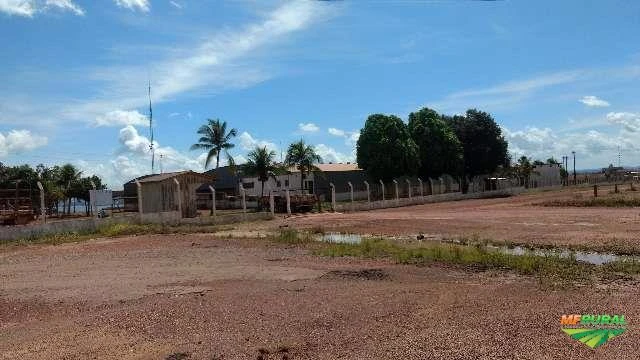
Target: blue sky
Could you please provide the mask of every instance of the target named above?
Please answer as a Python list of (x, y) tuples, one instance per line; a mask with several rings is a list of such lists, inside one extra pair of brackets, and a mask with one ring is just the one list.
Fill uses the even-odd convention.
[(0, 0), (0, 161), (8, 164), (73, 162), (87, 174), (100, 174), (115, 188), (132, 177), (150, 172), (146, 87), (149, 79), (152, 85), (157, 155), (162, 154), (162, 170), (203, 169), (203, 154), (189, 151), (197, 128), (208, 118), (221, 118), (240, 131), (233, 154), (240, 163), (254, 145), (267, 145), (279, 154), (291, 142), (301, 138), (313, 144), (327, 162), (353, 161), (358, 132), (369, 113), (393, 113), (405, 119), (409, 113), (426, 105), (449, 115), (474, 107), (491, 113), (503, 128), (513, 154), (543, 158), (577, 153), (577, 168), (600, 168), (617, 162), (619, 147), (624, 165), (639, 165), (640, 132), (640, 1), (348, 1), (332, 2), (149, 0)]

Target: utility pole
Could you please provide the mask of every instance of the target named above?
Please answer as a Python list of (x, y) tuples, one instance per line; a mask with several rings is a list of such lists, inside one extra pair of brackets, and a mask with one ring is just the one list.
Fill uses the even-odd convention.
[(576, 168), (576, 156), (575, 158), (576, 152), (574, 151), (572, 151), (573, 159), (573, 171), (574, 185), (578, 184), (577, 183)]

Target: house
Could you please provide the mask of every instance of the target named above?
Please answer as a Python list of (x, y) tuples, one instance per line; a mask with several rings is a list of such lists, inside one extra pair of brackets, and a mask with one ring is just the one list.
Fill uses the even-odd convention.
[(211, 209), (212, 205), (211, 200), (211, 193), (210, 186), (214, 187), (216, 194), (216, 199), (219, 200), (216, 204), (217, 208), (233, 208), (236, 206), (228, 202), (234, 203), (239, 194), (239, 191), (241, 178), (239, 174), (239, 167), (233, 168), (229, 166), (224, 166), (217, 169), (208, 170), (203, 174), (214, 179), (203, 184), (197, 188), (196, 192), (198, 209)]
[(181, 217), (195, 217), (197, 213), (196, 189), (200, 187), (203, 183), (212, 182), (213, 178), (207, 175), (198, 173), (191, 171), (183, 171), (167, 173), (146, 175), (132, 180), (124, 184), (124, 201), (126, 210), (130, 210), (138, 211), (144, 214), (149, 213), (154, 213), (177, 212), (181, 210)]
[(329, 163), (327, 164), (316, 164), (317, 170), (307, 174), (301, 180), (301, 172), (295, 167), (290, 168), (287, 174), (277, 175), (265, 182), (263, 191), (262, 184), (257, 177), (242, 177), (242, 185), (246, 192), (247, 196), (259, 196), (262, 194), (267, 195), (271, 192), (277, 192), (286, 190), (295, 191), (302, 191), (318, 195), (322, 199), (330, 199), (331, 193), (330, 183), (334, 184), (336, 191), (336, 197), (339, 201), (346, 196), (345, 201), (349, 196), (349, 181), (353, 184), (355, 192), (364, 192), (364, 183), (367, 174), (354, 163)]
[(534, 166), (533, 171), (530, 177), (529, 182), (529, 187), (534, 187), (557, 186), (562, 185), (562, 179), (560, 170), (562, 168), (559, 164), (545, 164)]

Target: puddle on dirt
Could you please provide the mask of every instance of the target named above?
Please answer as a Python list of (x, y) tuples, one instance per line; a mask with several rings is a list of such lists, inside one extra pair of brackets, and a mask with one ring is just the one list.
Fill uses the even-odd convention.
[(362, 240), (362, 236), (357, 234), (353, 234), (331, 233), (326, 233), (321, 236), (320, 241), (331, 243), (359, 244)]
[(574, 256), (577, 261), (584, 262), (595, 265), (600, 265), (620, 260), (629, 261), (640, 261), (638, 257), (615, 255), (615, 254), (591, 252), (576, 251), (572, 251), (565, 249), (550, 250), (540, 249), (528, 249), (520, 246), (508, 247), (488, 246), (488, 248), (507, 254), (521, 256), (531, 254), (537, 256), (559, 256), (563, 258), (567, 258)]

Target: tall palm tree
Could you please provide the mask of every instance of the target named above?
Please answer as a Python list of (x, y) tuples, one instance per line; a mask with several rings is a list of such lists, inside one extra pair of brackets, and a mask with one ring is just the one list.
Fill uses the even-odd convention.
[(79, 180), (82, 174), (82, 171), (79, 171), (76, 167), (71, 164), (66, 163), (60, 168), (59, 173), (58, 184), (63, 190), (67, 203), (67, 214), (70, 214), (71, 203), (72, 197), (71, 195), (72, 185)]
[(248, 155), (248, 160), (243, 166), (243, 174), (257, 176), (262, 185), (261, 193), (261, 197), (264, 196), (264, 184), (270, 177), (274, 177), (275, 175), (280, 169), (274, 160), (276, 156), (275, 152), (264, 147), (256, 146)]
[(301, 173), (301, 190), (303, 189), (304, 179), (306, 174), (318, 169), (314, 164), (322, 161), (322, 158), (317, 154), (312, 146), (305, 143), (304, 140), (300, 140), (300, 141), (290, 144), (288, 148), (285, 163), (289, 166), (295, 166)]
[(196, 144), (193, 144), (190, 149), (193, 150), (202, 149), (208, 151), (205, 163), (205, 169), (207, 168), (212, 158), (216, 156), (216, 169), (218, 169), (220, 160), (220, 154), (223, 150), (229, 158), (228, 150), (233, 148), (235, 145), (229, 141), (237, 135), (237, 131), (234, 127), (227, 132), (227, 125), (226, 121), (207, 119), (207, 124), (203, 125), (198, 129), (197, 134), (202, 135)]

